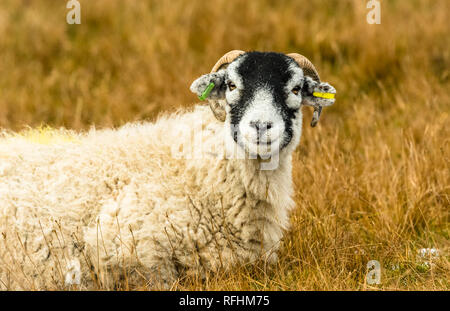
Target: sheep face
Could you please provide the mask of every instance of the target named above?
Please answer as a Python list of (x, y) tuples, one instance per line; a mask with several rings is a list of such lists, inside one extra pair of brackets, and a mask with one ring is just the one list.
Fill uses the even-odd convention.
[(246, 54), (232, 62), (226, 71), (225, 76), (226, 89), (225, 94), (227, 115), (229, 119), (230, 133), (234, 141), (248, 153), (263, 158), (269, 158), (290, 145), (297, 146), (300, 137), (302, 116), (300, 109), (302, 101), (302, 95), (301, 91), (305, 84), (303, 72), (297, 64), (284, 54), (251, 52)]
[(304, 76), (303, 71), (293, 59), (284, 54), (269, 52), (248, 52), (238, 57), (225, 68), (213, 73), (202, 76), (192, 84), (191, 89), (194, 93), (200, 94), (211, 81), (216, 85), (209, 98), (214, 101), (219, 101), (225, 108), (226, 113), (225, 126), (229, 127), (228, 132), (233, 141), (249, 155), (268, 159), (286, 148), (294, 149), (300, 140), (302, 115), (300, 109), (304, 95), (312, 91), (318, 83), (309, 78)]

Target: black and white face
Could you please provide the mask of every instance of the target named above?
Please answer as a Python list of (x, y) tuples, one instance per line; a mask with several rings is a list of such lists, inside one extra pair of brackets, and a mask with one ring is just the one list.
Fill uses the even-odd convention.
[(319, 84), (309, 77), (305, 77), (303, 71), (294, 59), (284, 54), (269, 52), (248, 52), (238, 57), (225, 68), (213, 73), (202, 76), (191, 85), (191, 91), (200, 94), (211, 81), (216, 85), (210, 95), (210, 99), (220, 102), (226, 111), (225, 125), (229, 127), (229, 139), (242, 148), (250, 155), (268, 158), (285, 149), (295, 149), (300, 139), (302, 118), (301, 109), (302, 101), (311, 94), (314, 88)]
[(296, 146), (300, 138), (302, 117), (300, 109), (302, 100), (301, 90), (304, 83), (304, 77), (303, 72), (295, 61), (283, 54), (252, 52), (243, 55), (230, 64), (226, 69), (225, 82), (226, 88), (225, 92), (227, 117), (230, 127), (230, 135), (236, 143), (251, 155), (265, 158), (269, 157), (292, 144)]

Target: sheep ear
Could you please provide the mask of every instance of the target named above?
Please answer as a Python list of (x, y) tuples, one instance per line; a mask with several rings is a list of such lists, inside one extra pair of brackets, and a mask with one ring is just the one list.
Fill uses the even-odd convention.
[(200, 98), (204, 93), (205, 91), (212, 82), (215, 85), (207, 96), (206, 99), (208, 99), (210, 107), (215, 117), (220, 121), (224, 122), (226, 117), (225, 102), (225, 93), (226, 89), (225, 80), (225, 70), (220, 70), (220, 71), (204, 75), (194, 81), (190, 87), (191, 92), (195, 93), (202, 101), (204, 98)]
[(336, 89), (327, 82), (318, 82), (307, 76), (306, 75), (302, 90), (302, 105), (318, 107), (328, 106), (333, 105), (335, 101)]
[(214, 83), (214, 86), (211, 91), (207, 97), (207, 99), (214, 100), (219, 100), (225, 98), (225, 91), (226, 89), (224, 81), (225, 81), (225, 70), (220, 71), (215, 73), (211, 73), (203, 75), (192, 83), (190, 87), (191, 92), (192, 92), (200, 97), (211, 83)]

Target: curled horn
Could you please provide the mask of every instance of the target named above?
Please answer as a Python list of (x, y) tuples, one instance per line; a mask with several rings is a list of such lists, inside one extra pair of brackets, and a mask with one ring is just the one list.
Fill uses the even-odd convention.
[[(318, 83), (320, 83), (320, 78), (318, 73), (311, 61), (304, 56), (297, 53), (289, 53), (288, 56), (294, 59), (297, 63), (302, 69), (304, 73), (305, 76), (308, 76)], [(311, 122), (311, 127), (315, 127), (319, 120), (322, 109), (322, 107), (320, 106), (315, 106), (314, 109), (313, 118)]]
[(287, 54), (287, 55), (295, 60), (302, 69), (303, 70), (305, 75), (310, 77), (317, 82), (320, 82), (320, 78), (318, 73), (311, 61), (304, 56), (297, 53), (289, 53), (291, 54)]
[[(216, 63), (213, 67), (211, 71), (212, 73), (224, 68), (230, 63), (236, 59), (239, 56), (245, 53), (244, 51), (238, 50), (232, 50), (221, 57)], [(223, 122), (225, 121), (226, 117), (226, 111), (224, 105), (223, 106), (224, 103), (217, 100), (209, 100), (209, 104), (212, 111), (215, 117), (219, 120)]]
[(245, 53), (244, 51), (238, 50), (233, 50), (231, 51), (230, 51), (221, 57), (214, 66), (211, 71), (212, 72), (216, 72), (233, 61), (234, 60), (239, 56)]

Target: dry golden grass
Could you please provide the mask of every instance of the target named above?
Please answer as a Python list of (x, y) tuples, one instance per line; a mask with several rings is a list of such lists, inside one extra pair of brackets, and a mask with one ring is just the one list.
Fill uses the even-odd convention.
[[(449, 224), (450, 202), (450, 102), (449, 87), (450, 49), (449, 22), (450, 2), (446, 0), (382, 1), (382, 25), (367, 25), (365, 1), (335, 0), (296, 1), (278, 0), (251, 1), (239, 0), (190, 1), (186, 0), (157, 1), (127, 0), (81, 0), (82, 25), (66, 25), (65, 1), (41, 0), (32, 1), (2, 0), (0, 6), (0, 126), (13, 129), (46, 124), (84, 130), (90, 125), (115, 126), (129, 121), (154, 118), (159, 112), (192, 105), (197, 99), (187, 89), (194, 78), (206, 72), (223, 53), (231, 49), (266, 50), (303, 53), (314, 62), (324, 80), (332, 83), (338, 91), (337, 103), (325, 111), (317, 128), (309, 128), (312, 113), (305, 107), (305, 122), (301, 145), (295, 155), (296, 209), (292, 216), (292, 229), (285, 235), (278, 265), (266, 268), (263, 263), (239, 268), (232, 272), (212, 275), (204, 282), (191, 278), (180, 280), (175, 289), (208, 290), (350, 290), (373, 289), (428, 290), (450, 289), (450, 231)], [(370, 286), (365, 283), (368, 260), (379, 260), (382, 266), (381, 285)], [(429, 267), (417, 261), (418, 248), (438, 248), (442, 255)]]

